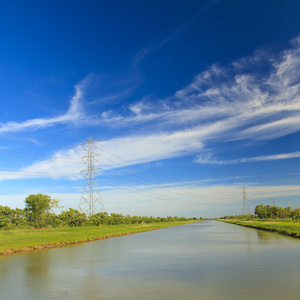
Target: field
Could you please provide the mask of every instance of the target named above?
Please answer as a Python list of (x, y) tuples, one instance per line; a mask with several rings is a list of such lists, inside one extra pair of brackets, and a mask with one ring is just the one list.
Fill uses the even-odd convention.
[(107, 225), (88, 227), (67, 227), (43, 229), (16, 229), (5, 231), (0, 231), (0, 254), (8, 254), (39, 249), (56, 247), (102, 239), (119, 236), (142, 232), (190, 223), (195, 221), (180, 221), (176, 222), (167, 222), (148, 224), (115, 225)]
[(229, 219), (223, 220), (223, 219), (219, 221), (221, 221), (225, 222), (253, 228), (260, 229), (272, 232), (276, 232), (282, 234), (298, 238), (300, 238), (300, 221), (290, 220), (246, 220), (241, 220)]

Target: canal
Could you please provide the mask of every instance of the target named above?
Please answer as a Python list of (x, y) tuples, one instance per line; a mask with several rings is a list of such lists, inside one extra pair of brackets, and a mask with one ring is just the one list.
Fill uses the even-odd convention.
[(43, 250), (0, 257), (0, 299), (206, 299), (299, 299), (300, 289), (300, 241), (280, 235), (216, 221), (204, 221), (191, 224), (88, 243), (81, 245)]

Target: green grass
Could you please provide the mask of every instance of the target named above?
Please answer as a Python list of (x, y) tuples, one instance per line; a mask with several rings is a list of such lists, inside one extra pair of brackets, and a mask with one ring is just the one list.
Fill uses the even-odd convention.
[[(16, 229), (5, 231), (0, 231), (0, 254), (6, 254), (14, 252), (19, 252), (23, 250), (23, 248), (39, 248), (64, 245), (69, 244), (105, 238), (124, 235), (141, 232), (163, 228), (186, 224), (195, 221), (182, 221), (178, 222), (168, 222), (147, 224), (114, 225), (107, 225), (88, 227), (67, 227), (43, 229)], [(9, 249), (13, 251), (4, 251)]]
[(225, 222), (253, 228), (260, 229), (272, 232), (276, 232), (282, 234), (298, 238), (300, 238), (300, 221), (288, 220), (235, 220), (229, 219), (223, 220), (223, 219), (219, 221), (221, 221)]

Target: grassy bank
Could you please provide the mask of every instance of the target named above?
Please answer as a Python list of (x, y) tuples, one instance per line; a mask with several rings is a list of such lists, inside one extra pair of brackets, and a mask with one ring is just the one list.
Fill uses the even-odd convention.
[(224, 220), (223, 219), (219, 221), (221, 221), (225, 222), (253, 228), (260, 229), (272, 232), (276, 232), (282, 234), (298, 238), (300, 238), (300, 222), (298, 219), (297, 221), (293, 220), (251, 220), (247, 221), (243, 220), (228, 219)]
[(7, 231), (0, 231), (0, 254), (8, 254), (39, 249), (56, 247), (107, 238), (147, 231), (163, 228), (181, 225), (193, 222), (195, 221), (180, 221), (176, 222), (167, 222), (148, 224), (141, 224), (137, 225), (133, 224), (127, 225), (108, 225), (88, 227), (69, 227), (42, 229), (15, 229)]

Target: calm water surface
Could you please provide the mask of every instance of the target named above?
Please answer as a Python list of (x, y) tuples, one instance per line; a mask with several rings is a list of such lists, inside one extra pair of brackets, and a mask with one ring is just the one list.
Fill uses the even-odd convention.
[(94, 242), (78, 246), (52, 249), (0, 257), (0, 299), (6, 299), (206, 299), (300, 299), (300, 241), (276, 234), (214, 221), (205, 221), (176, 227)]

